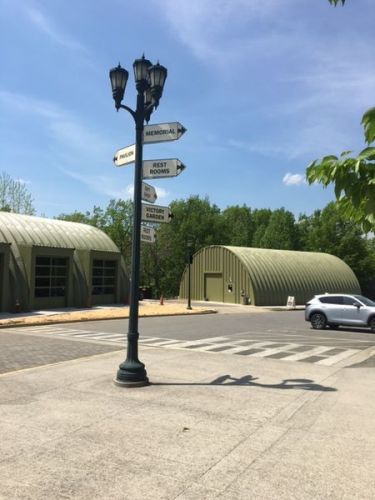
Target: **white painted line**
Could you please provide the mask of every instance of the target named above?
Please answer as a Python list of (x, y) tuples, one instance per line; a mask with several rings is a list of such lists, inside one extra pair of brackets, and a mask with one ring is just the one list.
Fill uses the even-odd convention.
[(322, 360), (319, 361), (315, 364), (321, 365), (330, 366), (335, 364), (340, 361), (349, 357), (361, 351), (357, 349), (349, 349), (342, 352)]
[[(167, 346), (169, 347), (188, 348), (188, 347), (193, 346), (198, 346), (208, 344), (212, 345), (212, 347), (217, 347), (221, 345), (227, 345), (218, 343), (220, 344), (214, 343), (220, 340), (228, 340), (227, 338), (223, 337), (217, 337), (215, 338), (208, 338), (196, 340), (186, 341), (177, 341), (176, 339), (175, 344), (171, 344)], [(194, 350), (198, 350), (200, 349), (196, 349)]]
[(87, 338), (101, 340), (120, 339), (125, 339), (127, 335), (123, 334), (102, 334), (98, 335), (94, 335)]
[[(77, 330), (79, 329), (73, 330), (66, 329), (60, 332), (56, 332), (57, 336), (58, 335), (68, 335), (85, 334), (95, 334), (95, 332), (87, 330)], [(55, 332), (51, 332), (54, 333), (55, 333)]]
[(326, 347), (328, 346), (320, 346), (309, 350), (302, 353), (298, 353), (293, 355), (282, 358), (282, 361), (297, 361), (302, 360), (309, 357), (320, 354), (324, 352), (332, 349), (332, 346)]
[(269, 342), (262, 342), (260, 343), (254, 343), (247, 346), (235, 347), (234, 348), (233, 343), (227, 343), (217, 344), (210, 346), (202, 347), (195, 350), (202, 351), (209, 351), (216, 348), (221, 347), (227, 346), (230, 348), (219, 352), (226, 353), (230, 352), (234, 349), (235, 351), (232, 352), (237, 352), (238, 349), (245, 351), (253, 348), (262, 347), (271, 343)]
[(150, 342), (156, 340), (162, 340), (158, 337), (142, 337), (144, 338), (139, 338), (138, 342), (141, 343), (145, 343)]
[[(295, 344), (291, 343), (289, 344), (285, 344), (284, 346), (276, 348), (267, 349), (251, 355), (253, 357), (266, 357), (280, 352), (284, 352), (297, 347), (301, 345), (299, 344)], [(282, 359), (286, 359), (285, 356), (284, 358), (280, 358)]]
[(176, 340), (162, 340), (158, 342), (152, 342), (152, 344), (150, 344), (151, 347), (156, 346), (158, 346), (157, 347), (176, 343)]
[(64, 331), (65, 329), (61, 327), (57, 327), (45, 325), (46, 326), (40, 327), (32, 327), (16, 328), (18, 329), (13, 328), (11, 329), (12, 331), (27, 332), (43, 332), (43, 333), (47, 331)]

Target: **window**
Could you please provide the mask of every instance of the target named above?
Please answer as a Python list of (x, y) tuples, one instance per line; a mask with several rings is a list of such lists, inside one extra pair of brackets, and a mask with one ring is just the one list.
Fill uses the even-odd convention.
[(352, 305), (358, 306), (362, 305), (353, 297), (343, 297), (343, 299), (344, 305), (349, 306), (354, 306)]
[(320, 297), (320, 302), (323, 303), (328, 304), (343, 305), (343, 297), (341, 296), (328, 296), (324, 297)]
[(68, 270), (68, 258), (54, 257), (47, 257), (36, 257), (35, 268), (35, 278), (34, 297), (64, 297), (66, 294)]
[(116, 268), (116, 261), (113, 261), (98, 259), (93, 260), (92, 279), (92, 295), (115, 294)]

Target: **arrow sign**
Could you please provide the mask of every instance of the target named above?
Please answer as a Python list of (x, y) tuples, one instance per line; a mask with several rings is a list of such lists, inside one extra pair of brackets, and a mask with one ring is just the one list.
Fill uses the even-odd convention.
[(163, 159), (159, 160), (144, 160), (143, 163), (142, 175), (143, 179), (153, 179), (169, 177), (173, 177), (179, 175), (186, 167), (180, 160), (176, 159)]
[(154, 223), (169, 223), (173, 215), (170, 213), (169, 207), (158, 206), (146, 204), (142, 203), (142, 207), (141, 220)]
[(121, 166), (133, 163), (135, 162), (135, 144), (131, 144), (133, 145), (128, 146), (117, 151), (114, 156), (113, 160), (116, 166)]
[(154, 243), (155, 241), (155, 229), (148, 226), (141, 225), (141, 231), (140, 233), (141, 241), (150, 243)]
[(154, 187), (146, 183), (142, 182), (142, 190), (141, 197), (143, 201), (147, 201), (148, 202), (153, 203), (156, 201), (157, 197), (156, 191)]
[(143, 140), (144, 144), (149, 144), (177, 140), (185, 133), (187, 129), (182, 125), (178, 122), (173, 122), (171, 123), (165, 123), (150, 125), (145, 125), (144, 128)]

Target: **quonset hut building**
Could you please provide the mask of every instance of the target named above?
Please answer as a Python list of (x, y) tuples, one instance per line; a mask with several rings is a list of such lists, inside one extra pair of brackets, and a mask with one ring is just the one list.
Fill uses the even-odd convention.
[[(204, 247), (194, 255), (191, 267), (191, 298), (197, 300), (203, 300), (233, 303), (248, 303), (258, 306), (285, 306), (289, 296), (294, 297), (296, 305), (303, 305), (316, 294), (329, 293), (361, 293), (359, 282), (350, 267), (340, 259), (332, 255), (322, 253), (225, 246), (215, 246)], [(186, 267), (180, 283), (180, 298), (187, 298), (188, 292), (188, 268)]]
[(118, 248), (104, 232), (90, 225), (10, 213), (0, 212), (0, 310), (13, 312), (20, 310), (24, 311), (40, 309), (71, 307), (88, 307), (99, 304), (122, 303), (128, 300), (129, 282), (122, 257)]

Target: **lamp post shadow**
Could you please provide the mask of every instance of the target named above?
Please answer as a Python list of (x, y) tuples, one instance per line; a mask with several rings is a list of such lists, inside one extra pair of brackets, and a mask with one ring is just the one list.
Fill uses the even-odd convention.
[(284, 379), (282, 382), (274, 384), (268, 384), (257, 382), (258, 378), (251, 375), (246, 375), (239, 378), (233, 377), (228, 374), (219, 377), (210, 382), (204, 383), (188, 383), (190, 382), (182, 383), (177, 382), (163, 383), (154, 383), (151, 385), (166, 386), (170, 385), (181, 386), (215, 386), (230, 387), (237, 386), (258, 387), (270, 389), (276, 389), (289, 390), (293, 389), (298, 390), (328, 392), (334, 392), (338, 390), (332, 387), (326, 386), (316, 383), (310, 379)]

